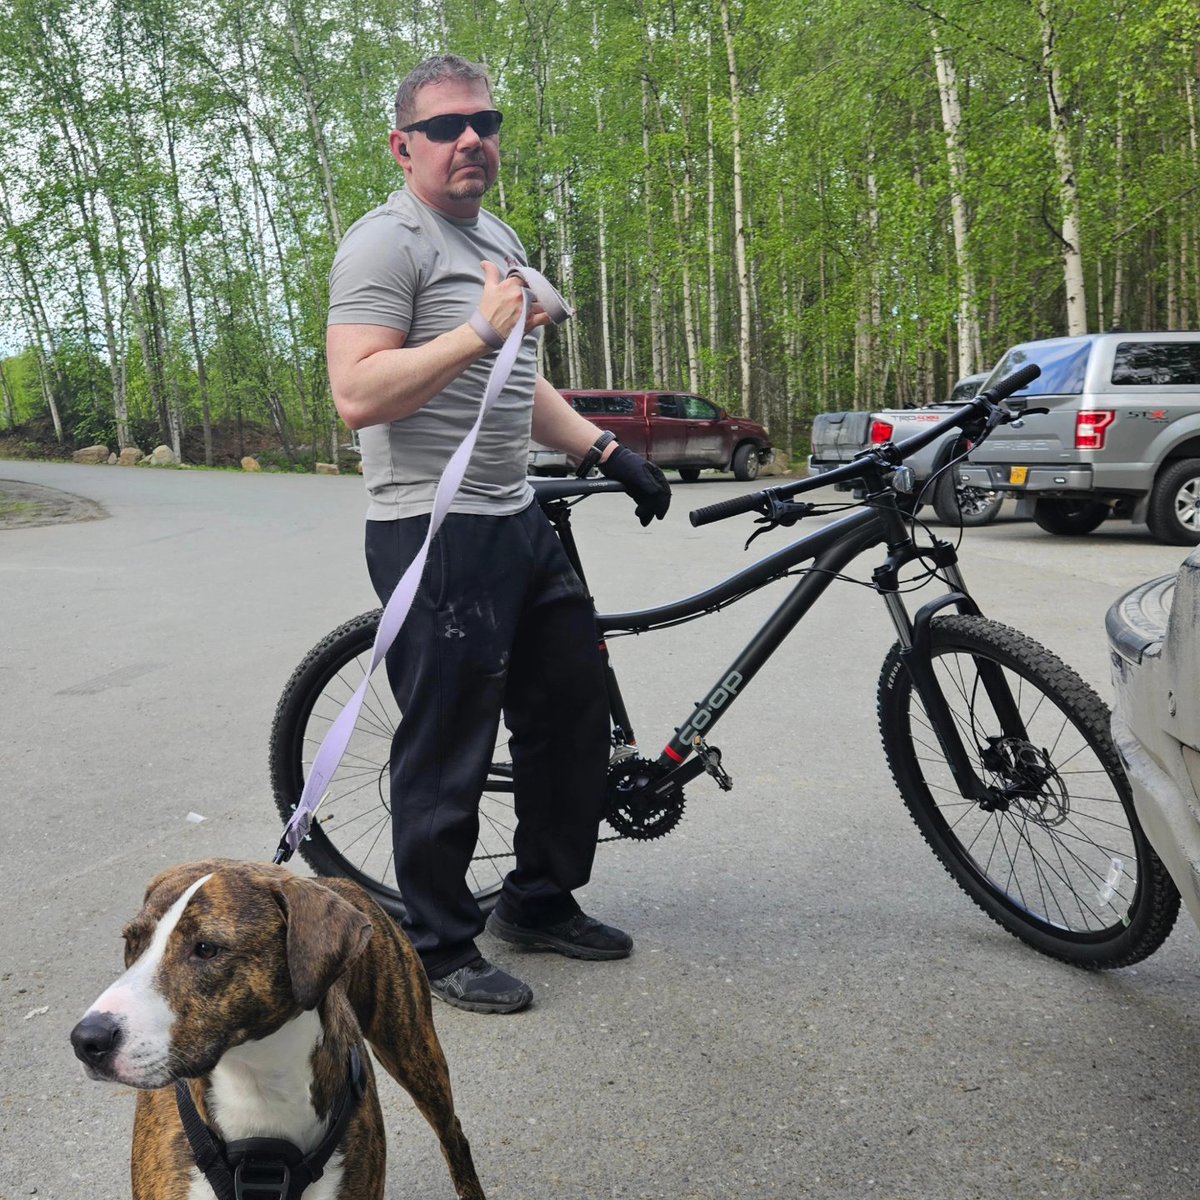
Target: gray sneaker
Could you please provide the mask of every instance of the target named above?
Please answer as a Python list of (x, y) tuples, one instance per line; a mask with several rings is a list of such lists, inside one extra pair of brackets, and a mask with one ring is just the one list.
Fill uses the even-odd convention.
[(468, 1011), (486, 1013), (507, 1013), (519, 1011), (529, 1006), (533, 998), (532, 990), (527, 985), (480, 956), (461, 967), (443, 976), (429, 981), (431, 993), (448, 1004)]

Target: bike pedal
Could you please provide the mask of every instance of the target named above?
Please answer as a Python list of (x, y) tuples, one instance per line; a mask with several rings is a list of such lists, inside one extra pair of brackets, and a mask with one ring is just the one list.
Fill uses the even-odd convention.
[(733, 780), (721, 766), (722, 756), (719, 748), (707, 745), (701, 737), (697, 736), (693, 742), (693, 748), (703, 763), (705, 771), (714, 778), (721, 790), (732, 790)]

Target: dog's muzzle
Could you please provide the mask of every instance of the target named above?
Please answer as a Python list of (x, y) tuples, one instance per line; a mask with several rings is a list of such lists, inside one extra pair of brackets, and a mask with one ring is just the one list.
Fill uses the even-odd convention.
[(70, 1040), (76, 1055), (85, 1065), (93, 1077), (106, 1078), (110, 1076), (113, 1059), (124, 1041), (124, 1025), (120, 1017), (110, 1013), (89, 1013), (75, 1026), (70, 1035)]

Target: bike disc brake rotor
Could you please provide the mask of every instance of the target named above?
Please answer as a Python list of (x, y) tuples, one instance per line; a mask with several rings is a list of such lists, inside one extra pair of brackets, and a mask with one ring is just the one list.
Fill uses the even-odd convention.
[(610, 765), (607, 776), (608, 800), (605, 818), (611, 827), (624, 837), (637, 840), (649, 840), (659, 838), (672, 830), (682, 817), (686, 799), (680, 786), (673, 786), (660, 795), (653, 788), (666, 772), (667, 768), (637, 756), (630, 756)]
[(1007, 798), (1009, 811), (1046, 828), (1062, 825), (1070, 816), (1070, 794), (1047, 752), (1039, 749), (1026, 740), (1017, 738), (989, 738), (990, 746), (982, 756), (985, 767), (999, 774), (1003, 780), (1002, 791)]

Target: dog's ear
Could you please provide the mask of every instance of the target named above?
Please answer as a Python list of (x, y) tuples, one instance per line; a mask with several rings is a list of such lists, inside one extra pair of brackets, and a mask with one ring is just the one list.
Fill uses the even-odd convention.
[(289, 876), (281, 881), (277, 895), (287, 921), (287, 958), (293, 992), (298, 1003), (306, 1010), (312, 1010), (346, 968), (365, 948), (371, 936), (372, 926), (367, 916), (329, 888), (309, 879)]

